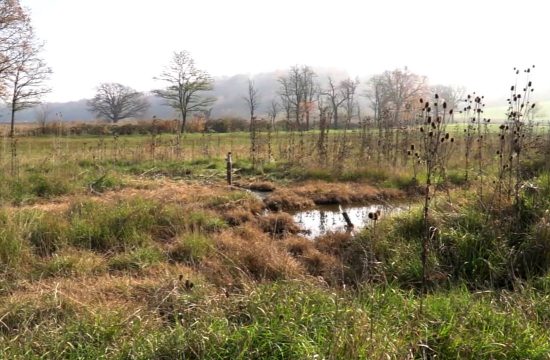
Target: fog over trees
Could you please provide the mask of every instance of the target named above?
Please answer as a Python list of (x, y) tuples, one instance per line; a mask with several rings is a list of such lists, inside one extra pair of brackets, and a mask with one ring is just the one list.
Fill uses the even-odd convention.
[[(254, 81), (254, 86), (261, 95), (263, 100), (256, 112), (258, 117), (268, 119), (271, 111), (271, 101), (276, 100), (279, 104), (278, 118), (283, 117), (284, 109), (280, 101), (280, 84), (279, 79), (287, 74), (288, 69), (256, 74), (239, 74), (231, 76), (213, 77), (214, 81), (213, 89), (207, 94), (217, 100), (212, 104), (211, 116), (215, 118), (220, 117), (239, 117), (247, 120), (250, 116), (248, 105), (243, 100), (243, 96), (247, 93), (249, 80)], [(80, 120), (85, 121), (96, 120), (96, 116), (88, 111), (87, 103), (88, 99), (82, 99), (77, 101), (48, 103), (48, 121), (56, 120), (58, 116), (65, 120)], [(343, 70), (332, 70), (312, 68), (316, 75), (316, 80), (319, 84), (320, 90), (328, 99), (327, 105), (331, 105), (330, 116), (334, 116), (329, 94), (332, 94), (329, 78), (331, 79), (337, 108), (342, 112), (338, 116), (344, 116), (343, 103), (338, 90), (339, 83), (351, 76)], [(375, 116), (376, 106), (372, 84), (384, 74), (373, 74), (358, 77), (360, 82), (357, 89), (357, 100), (361, 106), (362, 113)], [(150, 104), (148, 111), (144, 114), (144, 118), (150, 118), (154, 116), (158, 118), (171, 119), (178, 118), (178, 112), (166, 104), (164, 100), (143, 89), (135, 89), (142, 91)], [(463, 95), (466, 91), (462, 84), (431, 84), (428, 77), (428, 84), (439, 92), (445, 97), (453, 97), (452, 104), (456, 101), (455, 97)], [(17, 122), (36, 122), (36, 109), (26, 109), (17, 114)], [(506, 104), (505, 88), (501, 94), (494, 94), (493, 98), (486, 103), (489, 106)], [(9, 122), (9, 112), (4, 106), (0, 111), (0, 122)], [(541, 91), (538, 95), (542, 98), (550, 98), (550, 92), (545, 93)]]

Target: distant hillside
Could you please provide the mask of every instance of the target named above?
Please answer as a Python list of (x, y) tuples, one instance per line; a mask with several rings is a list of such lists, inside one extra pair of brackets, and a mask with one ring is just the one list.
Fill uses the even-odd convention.
[[(214, 90), (209, 94), (218, 99), (213, 106), (212, 117), (218, 117), (228, 116), (246, 118), (249, 113), (243, 98), (247, 90), (249, 76), (244, 74), (215, 78)], [(86, 121), (95, 120), (95, 116), (87, 110), (86, 99), (62, 103), (47, 103), (49, 121), (61, 119), (68, 121)], [(266, 112), (272, 100), (278, 98), (277, 92), (279, 87), (278, 78), (284, 75), (286, 71), (276, 71), (254, 75), (253, 79), (260, 94), (260, 107), (258, 112), (260, 116)], [(151, 106), (145, 117), (150, 118), (154, 116), (158, 118), (169, 119), (178, 117), (173, 109), (163, 104), (163, 100), (152, 95), (148, 95)], [(506, 98), (499, 94), (495, 94), (485, 110), (485, 116), (496, 120), (505, 118), (506, 104)], [(347, 72), (331, 69), (315, 69), (318, 81), (324, 86), (329, 75), (337, 81), (342, 80), (348, 76)], [(17, 122), (34, 122), (37, 118), (36, 109), (28, 109), (17, 114)], [(550, 101), (538, 101), (539, 112), (537, 117), (550, 118)], [(9, 112), (5, 108), (0, 110), (0, 122), (9, 122)], [(550, 91), (536, 94), (538, 99), (550, 99)], [(358, 92), (360, 96), (364, 90), (364, 85), (368, 77), (364, 77)], [(363, 108), (368, 106), (364, 97), (358, 96)]]
[[(246, 94), (249, 76), (242, 74), (229, 77), (216, 78), (214, 90), (209, 94), (218, 99), (213, 106), (212, 117), (228, 116), (247, 117), (248, 112), (243, 96)], [(68, 121), (92, 121), (96, 117), (87, 110), (86, 99), (62, 103), (47, 103), (49, 121), (61, 119)], [(272, 100), (277, 97), (278, 85), (277, 79), (285, 73), (280, 71), (258, 74), (253, 77), (254, 82), (260, 93), (260, 106), (259, 113), (266, 112)], [(178, 117), (173, 109), (163, 104), (163, 100), (152, 95), (148, 95), (151, 106), (145, 117), (171, 118)], [(17, 113), (16, 118), (18, 122), (32, 122), (37, 120), (37, 109), (28, 109)], [(317, 70), (319, 82), (325, 81), (329, 74), (338, 80), (348, 77), (346, 73), (337, 71)], [(0, 109), (0, 122), (8, 122), (10, 117), (8, 109)]]

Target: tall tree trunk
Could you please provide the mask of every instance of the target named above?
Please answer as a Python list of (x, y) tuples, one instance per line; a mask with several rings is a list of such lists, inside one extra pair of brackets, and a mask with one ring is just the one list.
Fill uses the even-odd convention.
[(15, 111), (16, 106), (15, 99), (13, 99), (11, 110), (11, 116), (10, 133), (10, 137), (13, 138), (14, 136), (14, 129), (15, 117), (16, 109)]

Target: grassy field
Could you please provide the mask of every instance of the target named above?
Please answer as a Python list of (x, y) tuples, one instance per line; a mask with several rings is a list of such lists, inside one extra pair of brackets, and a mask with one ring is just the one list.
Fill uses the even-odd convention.
[[(516, 150), (516, 133), (494, 126), (449, 125), (432, 141), (426, 125), (379, 129), (374, 126), (364, 130), (332, 131), (323, 139), (319, 131), (259, 133), (252, 148), (249, 133), (214, 134), (102, 136), (33, 136), (2, 139), (0, 161), (0, 359), (513, 359), (550, 359), (550, 145), (546, 129), (521, 130), (521, 152)], [(369, 227), (358, 233), (329, 233), (313, 240), (305, 239), (287, 211), (313, 208), (326, 204), (367, 204), (380, 201), (412, 205), (394, 217), (380, 217)], [(225, 155), (233, 154), (234, 186), (226, 185)], [(263, 200), (247, 189), (270, 190)], [(436, 164), (429, 172), (427, 162)]]

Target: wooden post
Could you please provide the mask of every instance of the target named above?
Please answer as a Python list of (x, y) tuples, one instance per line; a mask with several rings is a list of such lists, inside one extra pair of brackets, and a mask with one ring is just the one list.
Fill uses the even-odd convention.
[(227, 181), (228, 185), (232, 185), (232, 171), (233, 165), (232, 160), (232, 156), (231, 152), (228, 152), (226, 160), (227, 170)]
[(343, 210), (341, 206), (339, 206), (340, 211), (342, 214), (346, 223), (348, 228), (354, 228), (354, 227), (353, 223), (352, 223), (350, 218), (346, 211)]

